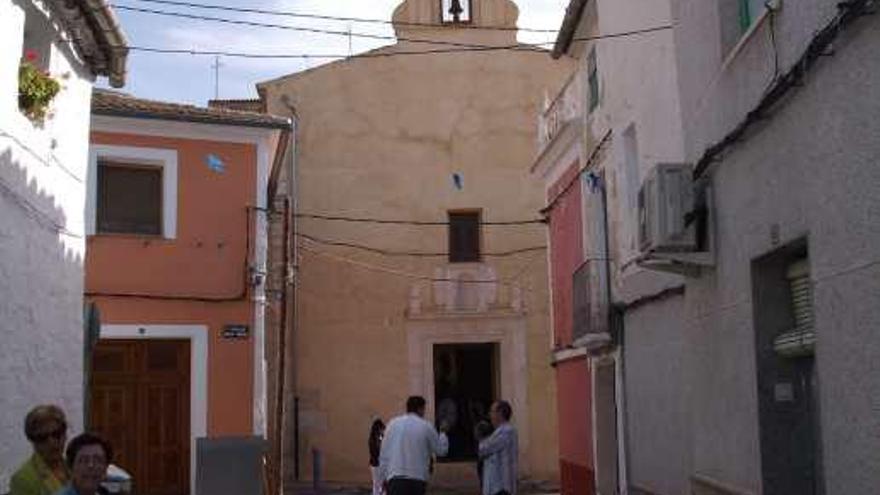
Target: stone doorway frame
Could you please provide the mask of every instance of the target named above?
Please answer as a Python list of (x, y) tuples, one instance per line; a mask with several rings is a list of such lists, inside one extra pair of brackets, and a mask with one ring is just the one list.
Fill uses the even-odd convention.
[(454, 315), (410, 317), (406, 323), (408, 361), (409, 395), (423, 395), (428, 400), (426, 418), (433, 422), (435, 414), (434, 394), (433, 346), (439, 344), (469, 344), (486, 343), (498, 345), (499, 385), (500, 398), (510, 401), (514, 411), (513, 422), (518, 430), (519, 440), (520, 475), (528, 475), (529, 469), (527, 458), (529, 443), (529, 424), (531, 417), (528, 399), (528, 371), (527, 318), (523, 315)]

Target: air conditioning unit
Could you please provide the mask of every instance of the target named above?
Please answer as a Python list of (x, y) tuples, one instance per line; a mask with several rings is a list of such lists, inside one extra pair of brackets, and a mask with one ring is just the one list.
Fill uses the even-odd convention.
[(638, 236), (640, 250), (644, 253), (662, 253), (691, 252), (697, 249), (695, 222), (688, 222), (687, 216), (693, 213), (695, 204), (692, 166), (688, 164), (666, 163), (659, 163), (651, 171), (643, 183), (638, 196)]

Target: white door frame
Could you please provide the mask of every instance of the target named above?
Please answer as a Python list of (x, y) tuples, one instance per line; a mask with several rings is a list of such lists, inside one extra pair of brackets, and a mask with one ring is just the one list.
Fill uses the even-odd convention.
[(627, 495), (628, 491), (624, 428), (624, 404), (622, 372), (620, 350), (616, 348), (614, 351), (598, 356), (592, 357), (588, 360), (590, 372), (591, 386), (591, 408), (592, 434), (592, 450), (594, 462), (594, 485), (598, 488), (598, 484), (600, 467), (598, 463), (598, 447), (597, 420), (596, 369), (600, 366), (613, 366), (614, 374), (616, 426), (618, 495)]
[(190, 495), (196, 495), (196, 438), (207, 437), (208, 349), (208, 327), (204, 325), (115, 325), (101, 325), (100, 340), (190, 340), (190, 488)]

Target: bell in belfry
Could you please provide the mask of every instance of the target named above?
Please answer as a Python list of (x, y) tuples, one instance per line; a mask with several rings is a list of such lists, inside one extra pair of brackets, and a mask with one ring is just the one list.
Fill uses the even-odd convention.
[(449, 9), (449, 14), (453, 15), (453, 22), (461, 22), (461, 15), (464, 11), (461, 4), (460, 0), (452, 0), (451, 5)]

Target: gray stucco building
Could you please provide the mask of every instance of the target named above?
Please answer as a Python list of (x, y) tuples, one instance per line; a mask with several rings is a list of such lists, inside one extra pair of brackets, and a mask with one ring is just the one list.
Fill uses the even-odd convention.
[[(599, 40), (591, 64), (597, 65), (601, 105), (584, 127), (587, 161), (582, 169), (606, 178), (613, 301), (624, 321), (615, 341), (620, 370), (618, 382), (619, 492), (643, 495), (874, 494), (880, 485), (880, 340), (880, 124), (880, 20), (877, 1), (684, 0), (611, 2), (604, 0), (571, 1), (568, 17), (582, 16), (579, 27), (568, 33), (570, 44), (592, 32), (606, 34), (667, 24), (673, 38)], [(653, 214), (644, 185), (658, 163), (683, 163), (693, 172), (694, 207), (682, 211), (684, 230), (693, 229), (697, 242), (693, 249), (670, 253), (643, 242)], [(598, 121), (606, 122), (610, 139), (601, 142), (591, 133)], [(657, 72), (655, 62), (671, 55), (675, 62)]]

